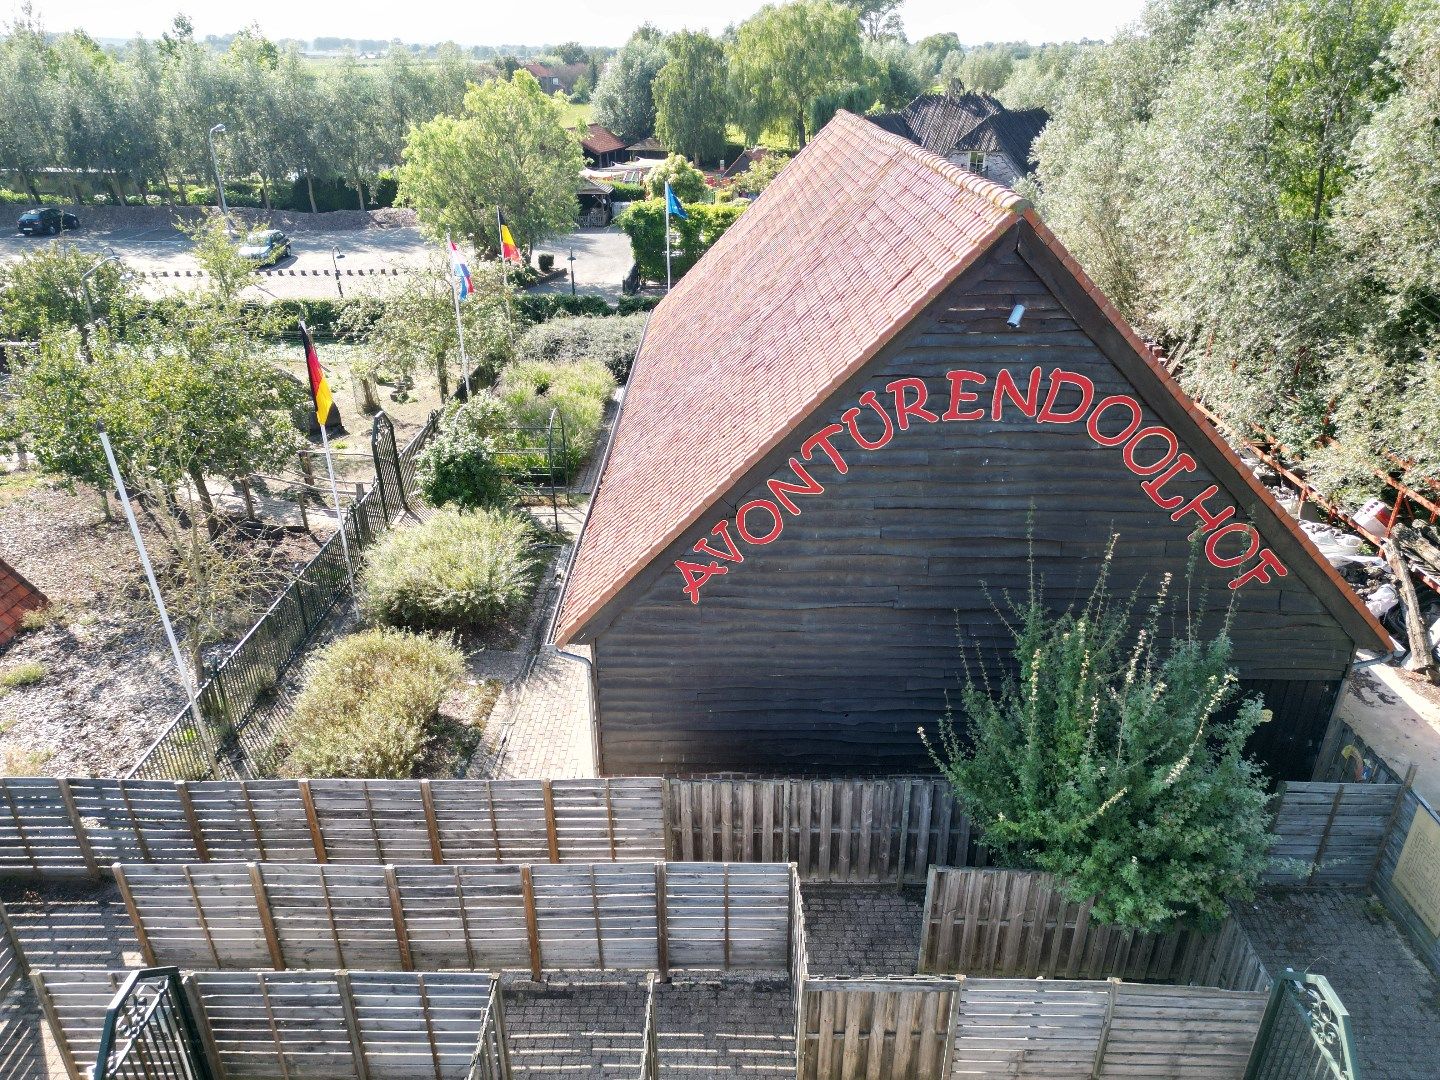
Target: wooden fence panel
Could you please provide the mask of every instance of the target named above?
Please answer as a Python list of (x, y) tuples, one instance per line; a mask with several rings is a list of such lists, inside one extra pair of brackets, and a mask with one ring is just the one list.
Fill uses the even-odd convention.
[[(1436, 973), (1440, 973), (1440, 936), (1421, 916), (1396, 886), (1394, 876), (1406, 843), (1418, 821), (1426, 817), (1440, 827), (1440, 817), (1416, 791), (1407, 785), (1404, 790), (1384, 845), (1377, 859), (1373, 885), (1374, 891), (1407, 935), (1425, 963)], [(1418, 837), (1415, 843), (1423, 843)]]
[[(659, 970), (663, 948), (669, 968), (786, 970), (791, 960), (791, 868), (772, 864), (666, 864), (607, 862), (531, 866), (359, 866), (348, 864), (127, 865), (115, 871), (148, 962), (196, 969), (545, 970), (586, 969)], [(663, 906), (657, 894), (657, 881), (665, 881)]]
[[(356, 973), (318, 972), (203, 972), (185, 977), (200, 1008), (197, 1018), (217, 1056), (225, 1080), (367, 1080), (465, 1080), (491, 1000), (492, 977), (486, 973)], [(38, 972), (33, 979), (71, 1076), (87, 1075), (94, 1062), (106, 1008), (127, 972), (69, 970)]]
[(808, 979), (802, 988), (797, 1036), (797, 1080), (938, 1080), (944, 1073), (953, 1022), (954, 999), (959, 980), (909, 977), (889, 979)]
[(1208, 988), (1121, 983), (1118, 987), (1098, 1075), (1101, 1079), (1159, 1075), (1171, 1080), (1240, 1080), (1244, 1077), (1268, 998), (1267, 993), (1212, 990)]
[(65, 781), (49, 778), (0, 778), (0, 873), (34, 876), (78, 876), (90, 872), (98, 865), (87, 859), (85, 846), (87, 830), (79, 817), (69, 812), (64, 792)]
[(952, 1077), (1014, 1077), (1050, 1080), (1092, 1080), (1110, 1012), (1112, 983), (965, 978), (960, 984), (956, 1026), (953, 1034)]
[(297, 783), (292, 780), (253, 780), (249, 781), (209, 781), (187, 784), (186, 793), (192, 803), (210, 861), (309, 861), (315, 859), (315, 844)]
[(1370, 881), (1377, 853), (1401, 790), (1399, 785), (1346, 783), (1287, 783), (1277, 802), (1272, 827), (1273, 838), (1269, 853), (1272, 864), (1264, 879), (1269, 882), (1288, 884), (1316, 884), (1367, 885)]
[(1115, 977), (1135, 980), (1214, 985), (1235, 989), (1267, 989), (1269, 976), (1239, 926), (1231, 920), (1217, 934), (1182, 930), (1160, 935), (1094, 923), (1090, 903), (1066, 900), (1051, 875), (1036, 871), (931, 867), (928, 880), (919, 964), (921, 973), (998, 977), (1088, 979)]
[(838, 882), (923, 881), (930, 863), (966, 865), (984, 861), (967, 821), (945, 780), (931, 777), (903, 777), (878, 780), (809, 780), (690, 779), (668, 781), (666, 820), (671, 858), (688, 861), (796, 861), (803, 879)]
[(4, 996), (15, 982), (28, 974), (26, 959), (4, 907), (0, 904), (0, 999)]

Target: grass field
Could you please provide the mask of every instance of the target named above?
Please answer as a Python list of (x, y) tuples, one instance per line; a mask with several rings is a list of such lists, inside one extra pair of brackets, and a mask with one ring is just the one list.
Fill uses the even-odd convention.
[(582, 127), (591, 122), (591, 105), (587, 103), (568, 103), (563, 106), (562, 120), (565, 127)]

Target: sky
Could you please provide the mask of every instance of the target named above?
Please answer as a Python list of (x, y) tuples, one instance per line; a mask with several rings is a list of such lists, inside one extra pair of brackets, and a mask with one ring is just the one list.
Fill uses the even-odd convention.
[[(400, 5), (393, 0), (250, 0), (238, 5), (192, 0), (32, 0), (35, 13), (48, 31), (82, 29), (96, 38), (157, 37), (181, 10), (191, 17), (198, 36), (229, 33), (252, 21), (271, 37), (311, 40), (318, 35), (389, 40), (426, 44), (450, 39), (464, 45), (545, 45), (573, 39), (587, 45), (619, 46), (638, 22), (647, 19), (664, 30), (703, 29), (718, 33), (730, 22), (743, 20), (762, 6), (764, 0), (693, 0), (671, 3), (628, 4), (607, 0), (539, 0), (524, 2), (429, 0)], [(1144, 0), (1035, 0), (1007, 3), (958, 3), (954, 0), (906, 0), (900, 11), (911, 41), (937, 32), (954, 31), (966, 45), (1005, 40), (1040, 42), (1110, 37), (1117, 28), (1139, 16)], [(0, 10), (8, 23), (19, 9), (18, 0), (2, 0)]]

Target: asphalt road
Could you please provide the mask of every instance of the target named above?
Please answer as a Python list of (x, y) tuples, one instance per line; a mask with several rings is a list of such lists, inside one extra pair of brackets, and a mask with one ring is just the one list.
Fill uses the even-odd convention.
[[(268, 270), (256, 273), (256, 292), (281, 298), (337, 296), (337, 282), (344, 293), (382, 292), (398, 279), (392, 275), (423, 266), (440, 254), (438, 247), (425, 243), (418, 228), (368, 228), (330, 231), (300, 231), (291, 235), (293, 253)], [(80, 230), (64, 234), (63, 241), (98, 256), (112, 251), (141, 278), (146, 290), (153, 293), (196, 288), (202, 283), (189, 239), (170, 226), (146, 229)], [(577, 291), (607, 295), (613, 302), (632, 261), (628, 238), (617, 229), (582, 229), (543, 245), (536, 251), (556, 254), (556, 266), (567, 267), (567, 257), (573, 248)], [(0, 233), (0, 261), (10, 261), (50, 239)], [(566, 280), (542, 284), (537, 291), (570, 291)]]

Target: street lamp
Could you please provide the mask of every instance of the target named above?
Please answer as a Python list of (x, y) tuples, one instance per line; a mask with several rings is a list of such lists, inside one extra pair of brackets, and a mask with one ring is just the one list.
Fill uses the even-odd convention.
[(87, 310), (87, 323), (94, 323), (93, 305), (89, 285), (89, 280), (101, 267), (110, 262), (121, 262), (120, 255), (112, 250), (83, 273), (81, 279), (84, 300)]
[(211, 127), (207, 134), (207, 140), (217, 183), (217, 189), (222, 216), (224, 216), (228, 227), (229, 223), (228, 211), (219, 164), (214, 141), (214, 136), (217, 132), (226, 133), (226, 127), (222, 122)]

